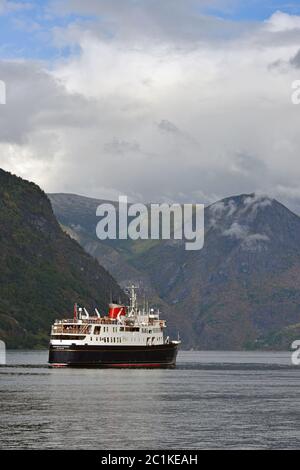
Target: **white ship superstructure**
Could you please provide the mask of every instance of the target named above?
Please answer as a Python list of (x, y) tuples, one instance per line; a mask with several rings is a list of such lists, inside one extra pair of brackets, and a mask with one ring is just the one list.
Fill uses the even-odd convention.
[(131, 289), (130, 304), (126, 313), (127, 308), (122, 305), (116, 304), (109, 304), (109, 317), (102, 317), (97, 310), (95, 316), (90, 316), (86, 309), (74, 307), (74, 318), (69, 320), (57, 320), (52, 327), (51, 336), (51, 345), (71, 345), (72, 343), (89, 345), (100, 344), (115, 344), (143, 346), (159, 345), (169, 341), (168, 337), (164, 340), (163, 330), (166, 326), (166, 322), (159, 319), (159, 311), (145, 307), (140, 309), (137, 304), (136, 289), (133, 285)]

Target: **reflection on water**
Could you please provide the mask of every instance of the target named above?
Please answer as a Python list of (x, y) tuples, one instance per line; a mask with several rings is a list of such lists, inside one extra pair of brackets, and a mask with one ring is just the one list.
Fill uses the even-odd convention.
[(24, 352), (8, 351), (7, 356), (7, 367), (0, 367), (0, 448), (132, 449), (161, 449), (242, 448), (300, 448), (300, 431), (299, 427), (300, 399), (299, 384), (300, 368), (291, 366), (290, 353), (224, 352), (180, 352), (176, 370), (51, 369), (47, 368), (47, 352)]

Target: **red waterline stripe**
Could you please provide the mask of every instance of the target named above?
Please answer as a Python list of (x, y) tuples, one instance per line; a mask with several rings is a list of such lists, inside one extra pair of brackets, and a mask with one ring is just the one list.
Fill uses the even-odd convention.
[(109, 364), (109, 366), (114, 367), (122, 367), (126, 368), (133, 367), (161, 367), (162, 365), (166, 365), (168, 364), (160, 363), (140, 363), (136, 364), (132, 363), (127, 364), (128, 363), (124, 364)]
[(57, 367), (55, 368), (63, 367), (67, 367), (67, 364), (52, 363), (48, 365), (50, 365), (50, 367)]

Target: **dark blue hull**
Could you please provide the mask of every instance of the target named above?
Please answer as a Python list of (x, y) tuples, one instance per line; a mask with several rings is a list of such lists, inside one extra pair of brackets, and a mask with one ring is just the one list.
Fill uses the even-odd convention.
[(49, 364), (53, 367), (62, 367), (66, 366), (73, 367), (105, 367), (134, 368), (138, 367), (149, 368), (170, 368), (175, 367), (178, 348), (178, 343), (171, 343), (155, 346), (109, 346), (105, 345), (99, 346), (78, 345), (64, 346), (54, 346), (50, 345), (49, 352)]

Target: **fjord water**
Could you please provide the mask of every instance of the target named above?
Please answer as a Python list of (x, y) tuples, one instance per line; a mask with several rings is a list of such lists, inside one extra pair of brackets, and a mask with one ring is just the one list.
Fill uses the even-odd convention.
[(232, 352), (179, 352), (177, 369), (169, 370), (51, 369), (47, 368), (47, 351), (8, 351), (7, 356), (7, 365), (0, 367), (0, 449), (210, 449), (246, 449), (259, 448), (264, 449), (287, 448), (294, 449), (300, 447), (300, 367), (292, 366), (290, 353)]

